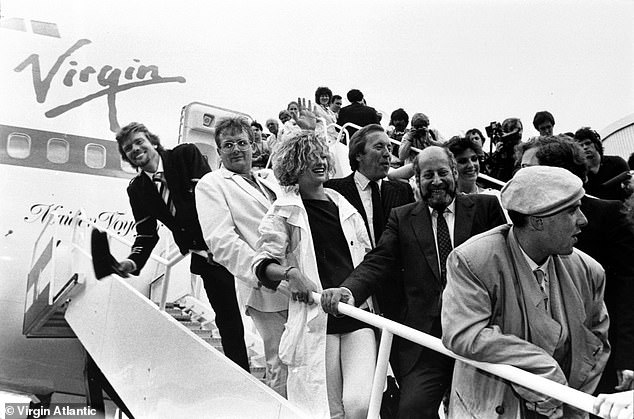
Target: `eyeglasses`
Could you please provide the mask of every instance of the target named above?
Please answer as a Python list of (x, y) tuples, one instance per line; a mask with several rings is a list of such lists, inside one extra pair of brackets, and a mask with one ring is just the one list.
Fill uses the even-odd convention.
[(226, 154), (232, 153), (234, 149), (236, 146), (238, 150), (242, 151), (246, 151), (250, 149), (251, 149), (251, 142), (249, 141), (244, 140), (240, 140), (236, 142), (229, 142), (231, 141), (226, 142), (221, 145), (221, 151)]

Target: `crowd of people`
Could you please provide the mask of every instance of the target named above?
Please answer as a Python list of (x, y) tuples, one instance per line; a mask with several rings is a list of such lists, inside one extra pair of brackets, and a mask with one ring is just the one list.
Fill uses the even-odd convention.
[[(266, 122), (267, 136), (260, 123), (236, 117), (222, 118), (215, 127), (215, 143), (223, 165), (213, 169), (194, 145), (186, 143), (165, 151), (158, 138), (141, 123), (130, 123), (116, 135), (121, 156), (140, 171), (127, 188), (138, 233), (129, 257), (117, 263), (119, 275), (136, 275), (142, 269), (158, 239), (157, 222), (165, 224), (183, 254), (191, 252), (191, 272), (200, 275), (214, 312), (226, 356), (248, 371), (240, 309), (250, 316), (264, 342), (267, 385), (314, 417), (361, 418), (367, 415), (377, 351), (377, 331), (364, 323), (338, 314), (338, 302), (349, 303), (442, 339), (446, 347), (468, 359), (512, 365), (590, 394), (634, 390), (634, 227), (625, 204), (631, 192), (627, 163), (619, 157), (604, 155), (600, 136), (589, 128), (553, 136), (555, 119), (549, 111), (536, 112), (533, 124), (541, 135), (522, 142), (522, 122), (515, 117), (486, 127), (487, 139), (477, 127), (446, 140), (420, 111), (410, 117), (403, 108), (392, 112), (388, 131), (379, 124), (383, 116), (367, 104), (361, 91), (349, 90), (347, 106), (325, 86), (315, 91), (314, 104), (299, 98)], [(398, 337), (393, 342), (390, 364), (400, 390), (397, 417), (435, 418), (444, 399), (448, 417), (572, 418), (588, 416), (584, 412)], [(601, 396), (595, 411), (607, 417), (632, 413), (625, 396)], [(507, 183), (500, 191), (488, 188), (478, 179), (481, 172)], [(314, 303), (311, 292), (321, 292), (321, 305)]]

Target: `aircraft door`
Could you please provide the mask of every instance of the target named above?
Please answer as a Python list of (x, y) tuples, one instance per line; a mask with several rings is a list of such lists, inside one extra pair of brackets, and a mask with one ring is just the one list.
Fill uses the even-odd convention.
[(245, 118), (249, 123), (253, 120), (248, 114), (198, 102), (193, 102), (183, 107), (181, 114), (181, 120), (179, 134), (179, 143), (191, 143), (195, 144), (207, 159), (212, 170), (219, 168), (221, 163), (218, 153), (215, 141), (215, 127), (217, 123), (221, 118), (229, 116), (240, 116)]

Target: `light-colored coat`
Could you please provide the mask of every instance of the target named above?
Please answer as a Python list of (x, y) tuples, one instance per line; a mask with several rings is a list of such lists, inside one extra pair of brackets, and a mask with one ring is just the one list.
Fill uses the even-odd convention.
[[(204, 176), (197, 184), (195, 194), (201, 228), (207, 245), (214, 256), (214, 260), (231, 272), (239, 282), (240, 295), (242, 304), (263, 312), (276, 312), (288, 309), (288, 298), (280, 293), (265, 289), (258, 285), (258, 281), (251, 269), (251, 263), (256, 253), (256, 244), (259, 237), (258, 226), (272, 205), (267, 198), (240, 175), (224, 168), (221, 168)], [(254, 173), (256, 181), (274, 192), (277, 197), (281, 194), (281, 190), (271, 170), (261, 170)]]
[[(313, 417), (328, 418), (329, 414), (326, 380), (325, 356), (327, 315), (318, 304), (310, 305), (290, 300), (288, 318), (280, 346), (280, 357), (289, 368), (287, 385), (288, 399), (302, 408)], [(253, 270), (264, 260), (274, 259), (284, 266), (296, 266), (320, 291), (322, 291), (307, 212), (297, 191), (282, 192), (262, 222), (259, 229), (261, 236), (258, 246), (260, 250), (253, 263)], [(355, 208), (336, 191), (325, 188), (326, 195), (338, 206), (340, 223), (350, 251), (352, 262), (355, 267), (362, 261), (365, 254), (372, 247), (362, 218)]]
[[(560, 344), (560, 326), (539, 306), (543, 300), (532, 272), (509, 225), (505, 225), (476, 236), (454, 250), (448, 258), (447, 286), (444, 292), (442, 313), (443, 341), (446, 347), (458, 354), (473, 360), (512, 365), (579, 390), (590, 393), (595, 389), (610, 353), (607, 335), (609, 320), (603, 299), (605, 280), (603, 269), (594, 259), (575, 249), (571, 255), (552, 256), (551, 299), (554, 287), (559, 290), (560, 299), (552, 304), (561, 304), (566, 319), (570, 342), (570, 372), (567, 379), (553, 356), (555, 347)], [(517, 418), (522, 401), (537, 402), (545, 397), (458, 361), (455, 365), (449, 411), (449, 418)], [(564, 418), (581, 418), (589, 415), (564, 405)], [(540, 342), (541, 346), (530, 342)]]

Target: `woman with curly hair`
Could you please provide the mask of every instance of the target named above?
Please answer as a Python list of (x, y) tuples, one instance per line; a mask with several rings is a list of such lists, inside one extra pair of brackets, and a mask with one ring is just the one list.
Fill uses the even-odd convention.
[(287, 323), (280, 345), (280, 358), (288, 367), (288, 399), (316, 417), (366, 418), (376, 358), (376, 345), (374, 332), (368, 325), (349, 317), (336, 318), (325, 313), (312, 299), (311, 292), (338, 286), (362, 260), (371, 245), (361, 215), (341, 194), (322, 186), (332, 172), (332, 158), (326, 145), (311, 132), (304, 131), (277, 145), (273, 153), (273, 171), (283, 190), (259, 226), (260, 238), (256, 247), (260, 250), (253, 262), (253, 268), (262, 285), (274, 289), (283, 287), (291, 290)]

